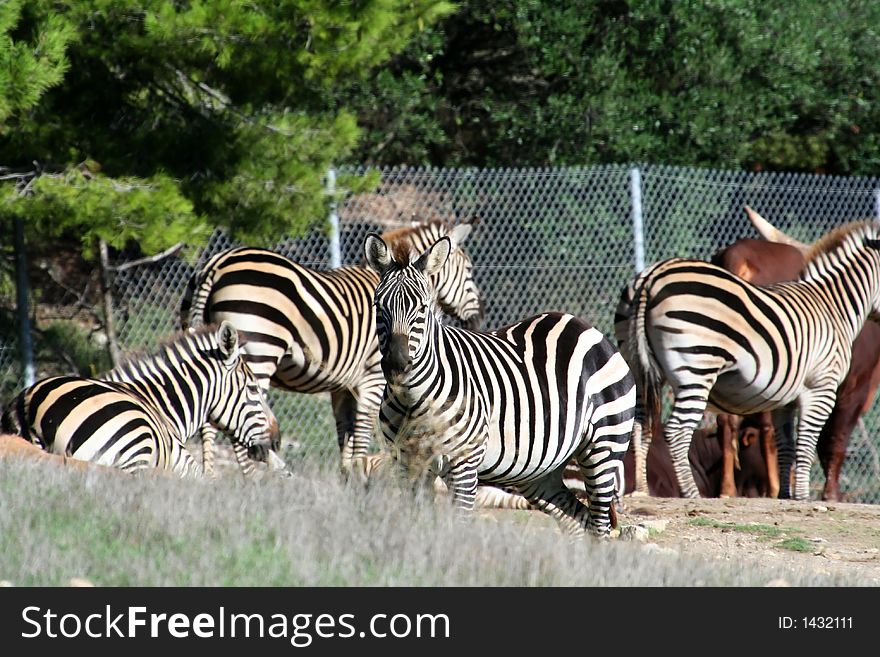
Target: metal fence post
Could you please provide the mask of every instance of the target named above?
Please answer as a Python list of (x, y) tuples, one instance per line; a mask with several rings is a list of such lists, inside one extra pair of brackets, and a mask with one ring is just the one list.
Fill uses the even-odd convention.
[(630, 184), (632, 204), (633, 238), (635, 269), (636, 274), (640, 273), (645, 267), (645, 246), (642, 201), (641, 188), (641, 175), (639, 167), (632, 167), (630, 170)]
[(330, 168), (327, 172), (326, 181), (326, 194), (331, 198), (330, 209), (330, 232), (329, 236), (330, 258), (330, 264), (331, 268), (336, 268), (341, 267), (341, 250), (339, 220), (336, 201), (334, 197), (336, 190), (336, 172), (334, 168)]
[(24, 377), (25, 386), (32, 386), (35, 381), (35, 368), (33, 356), (33, 344), (30, 331), (29, 310), (29, 284), (25, 246), (23, 220), (17, 216), (14, 220), (14, 239), (16, 282), (16, 300), (19, 330), (19, 340), (20, 356)]

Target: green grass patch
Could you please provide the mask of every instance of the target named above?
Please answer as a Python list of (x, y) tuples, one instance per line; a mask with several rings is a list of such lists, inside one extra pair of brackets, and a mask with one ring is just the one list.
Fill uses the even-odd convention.
[(699, 517), (690, 520), (688, 524), (695, 526), (703, 526), (758, 535), (759, 537), (770, 538), (779, 536), (790, 530), (786, 530), (779, 527), (757, 523), (749, 523), (741, 524), (717, 521), (710, 518)]
[(781, 549), (798, 552), (812, 553), (815, 549), (815, 543), (801, 537), (789, 537), (775, 544), (774, 546)]

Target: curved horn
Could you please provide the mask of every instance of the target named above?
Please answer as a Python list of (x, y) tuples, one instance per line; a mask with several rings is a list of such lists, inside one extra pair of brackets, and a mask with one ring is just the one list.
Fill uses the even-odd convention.
[(761, 236), (767, 241), (786, 244), (794, 247), (806, 254), (810, 250), (811, 246), (803, 243), (787, 235), (772, 225), (749, 206), (745, 206), (746, 213), (750, 221)]

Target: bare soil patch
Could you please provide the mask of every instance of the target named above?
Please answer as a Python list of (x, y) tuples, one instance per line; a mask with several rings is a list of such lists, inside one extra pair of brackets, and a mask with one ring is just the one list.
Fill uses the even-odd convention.
[(624, 513), (620, 517), (621, 526), (645, 524), (648, 528), (647, 542), (684, 555), (695, 555), (726, 561), (754, 561), (771, 568), (778, 566), (781, 572), (789, 568), (805, 572), (852, 577), (865, 586), (880, 586), (880, 505), (782, 500), (763, 498), (690, 499), (643, 497), (626, 497)]

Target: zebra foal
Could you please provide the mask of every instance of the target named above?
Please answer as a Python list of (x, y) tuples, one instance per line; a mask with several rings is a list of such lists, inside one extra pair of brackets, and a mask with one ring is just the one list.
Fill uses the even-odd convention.
[[(381, 276), (375, 295), (377, 333), (386, 384), (379, 413), (379, 430), (403, 466), (418, 475), (420, 467), (444, 480), (458, 509), (473, 510), (478, 483), (506, 487), (522, 494), (532, 506), (553, 516), (567, 532), (578, 537), (587, 530), (605, 537), (614, 523), (613, 503), (622, 480), (622, 460), (629, 444), (634, 413), (635, 385), (626, 362), (601, 333), (581, 319), (568, 314), (544, 313), (486, 334), (441, 324), (435, 309), (435, 294), (427, 278), (445, 264), (452, 246), (448, 238), (440, 238), (419, 257), (399, 244), (393, 252), (382, 238), (372, 233), (364, 242), (366, 260)], [(573, 457), (583, 472), (590, 507), (583, 505), (563, 483), (563, 471)]]
[[(708, 404), (725, 413), (743, 415), (773, 410), (777, 427), (797, 416), (793, 498), (809, 498), (809, 475), (819, 433), (831, 413), (839, 385), (849, 370), (852, 343), (870, 314), (880, 312), (880, 224), (870, 221), (846, 224), (817, 241), (805, 258), (805, 266), (798, 281), (757, 287), (718, 267), (699, 260), (670, 259), (647, 268), (624, 289), (615, 317), (615, 336), (635, 375), (639, 391), (633, 440), (637, 459), (636, 474), (637, 490), (646, 482), (645, 454), (660, 413), (660, 394), (664, 383), (670, 383), (674, 398), (672, 411), (664, 432), (683, 497), (699, 496), (687, 458), (692, 435)], [(788, 477), (793, 453), (779, 445), (780, 496), (790, 496)]]
[(23, 437), (51, 453), (134, 471), (149, 468), (166, 469), (181, 475), (198, 474), (200, 469), (184, 446), (187, 437), (209, 422), (231, 433), (240, 449), (253, 449), (260, 453), (277, 440), (277, 421), (268, 406), (258, 382), (242, 358), (238, 334), (231, 324), (223, 323), (219, 327), (207, 326), (193, 332), (182, 333), (150, 355), (131, 359), (98, 379), (69, 376), (49, 377), (20, 392), (2, 415), (3, 430)]
[[(367, 456), (384, 384), (376, 335), (373, 298), (378, 280), (376, 273), (367, 267), (349, 266), (323, 271), (311, 269), (269, 250), (241, 246), (216, 255), (190, 279), (180, 307), (181, 326), (199, 326), (206, 322), (229, 321), (248, 337), (243, 356), (265, 389), (271, 386), (299, 393), (329, 392), (335, 419), (342, 471), (349, 472), (354, 461)], [(471, 231), (471, 224), (448, 225), (438, 220), (386, 233), (386, 239), (411, 243), (422, 249), (448, 234), (454, 247), (446, 265), (433, 274), (431, 281), (443, 310), (450, 315), (475, 327), (482, 321), (483, 310), (480, 292), (475, 282), (471, 260), (461, 246)], [(204, 462), (208, 471), (212, 468), (214, 432), (208, 425), (202, 431)], [(245, 468), (245, 458), (238, 461)]]

